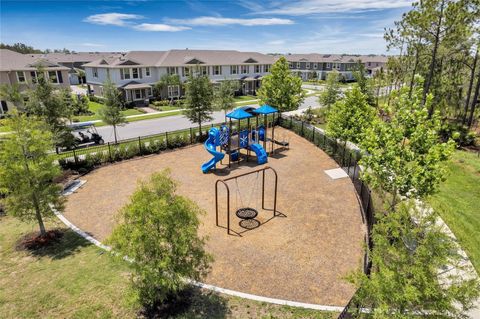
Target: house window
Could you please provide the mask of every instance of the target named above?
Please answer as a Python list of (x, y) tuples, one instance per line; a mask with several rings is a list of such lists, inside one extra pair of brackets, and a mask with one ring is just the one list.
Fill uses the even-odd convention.
[(48, 71), (48, 76), (49, 80), (53, 83), (59, 83), (58, 81), (57, 72), (55, 71)]
[(233, 74), (238, 74), (238, 67), (237, 65), (233, 65), (231, 66), (230, 67), (230, 73)]
[(199, 69), (199, 73), (202, 75), (208, 75), (208, 70), (207, 66), (200, 66)]
[(183, 67), (183, 76), (189, 76), (190, 74), (190, 68), (188, 67)]
[(255, 73), (261, 73), (261, 66), (259, 65), (255, 65)]
[(300, 62), (297, 62), (296, 67), (298, 69), (302, 68), (301, 67), (301, 66)]
[(327, 63), (326, 69), (327, 67), (327, 69), (331, 68), (331, 63)]
[(16, 72), (17, 76), (17, 79), (19, 83), (26, 83), (25, 73), (22, 71), (18, 71)]
[(30, 75), (32, 80), (32, 83), (36, 83), (38, 82), (37, 77), (37, 72), (35, 71), (30, 71)]
[(268, 65), (264, 65), (264, 72), (266, 73), (270, 72), (270, 65), (266, 64)]
[(221, 75), (222, 73), (221, 66), (213, 66), (213, 74), (216, 75)]
[(124, 77), (124, 79), (130, 79), (130, 69), (123, 69)]
[(293, 69), (294, 67), (294, 63), (290, 62), (289, 65), (290, 69)]
[(93, 76), (94, 78), (98, 78), (98, 69), (97, 68), (93, 68), (92, 73), (93, 71)]
[(371, 66), (371, 62), (368, 62), (368, 66)]
[(310, 69), (310, 62), (306, 62), (306, 69)]
[(314, 63), (313, 66), (314, 69), (317, 69), (318, 68), (318, 64), (316, 63)]
[(148, 97), (152, 96), (152, 88), (147, 88), (146, 90), (147, 96), (150, 96)]
[(178, 70), (177, 67), (168, 67), (167, 69), (167, 73), (170, 75), (174, 75), (178, 74)]
[(1, 111), (0, 113), (7, 113), (8, 109), (8, 106), (6, 101), (1, 101), (1, 107), (0, 111)]
[(148, 68), (145, 68), (145, 73), (146, 77), (150, 77), (150, 68), (146, 67)]
[(137, 100), (138, 100), (142, 98), (142, 93), (140, 89), (135, 89), (134, 92), (136, 101)]
[(178, 85), (169, 85), (168, 88), (168, 98), (178, 98), (180, 95), (180, 86)]
[(133, 68), (132, 71), (132, 78), (134, 79), (138, 79), (139, 77), (139, 73), (138, 68)]
[(244, 74), (248, 74), (248, 66), (246, 65), (242, 65), (241, 68), (241, 73)]

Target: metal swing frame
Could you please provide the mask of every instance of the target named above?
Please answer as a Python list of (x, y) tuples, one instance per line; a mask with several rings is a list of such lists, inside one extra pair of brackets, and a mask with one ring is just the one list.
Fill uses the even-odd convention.
[[(216, 226), (220, 227), (219, 221), (218, 192), (218, 186), (221, 182), (221, 184), (225, 185), (227, 192), (227, 234), (231, 235), (230, 222), (230, 189), (227, 182), (231, 180), (236, 180), (239, 178), (249, 175), (257, 173), (262, 172), (262, 209), (266, 209), (265, 206), (265, 171), (269, 170), (273, 171), (275, 179), (274, 188), (273, 216), (273, 217), (277, 217), (277, 209), (276, 211), (277, 203), (278, 175), (275, 169), (269, 166), (265, 166), (265, 167), (228, 178), (222, 179), (217, 180), (215, 184), (215, 198), (216, 220)], [(235, 232), (235, 234), (241, 236), (241, 235)]]

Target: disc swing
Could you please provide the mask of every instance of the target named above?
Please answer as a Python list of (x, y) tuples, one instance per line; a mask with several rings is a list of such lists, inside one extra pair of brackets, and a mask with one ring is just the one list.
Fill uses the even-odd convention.
[[(276, 172), (273, 168), (266, 166), (266, 167), (256, 170), (231, 177), (217, 180), (215, 184), (216, 225), (220, 227), (226, 227), (219, 224), (219, 197), (218, 186), (220, 183), (224, 185), (226, 189), (226, 222), (227, 234), (231, 234), (231, 232), (241, 237), (241, 234), (235, 231), (231, 231), (230, 222), (230, 188), (227, 182), (233, 180), (235, 181), (236, 190), (235, 191), (235, 204), (234, 208), (235, 216), (240, 219), (239, 226), (248, 230), (258, 227), (261, 223), (256, 218), (258, 215), (260, 209), (273, 211), (273, 217), (277, 217), (276, 203), (277, 205), (277, 196), (278, 176)], [(265, 203), (265, 199), (266, 195), (265, 191), (266, 171), (270, 169), (273, 173), (274, 181), (274, 187), (273, 192), (268, 192), (273, 195), (273, 208), (266, 208)], [(249, 196), (245, 199), (242, 193), (238, 179), (243, 178), (252, 174), (253, 186), (248, 190)], [(255, 197), (257, 198), (256, 203), (255, 202)], [(261, 197), (261, 205), (260, 202), (260, 195)]]
[[(243, 201), (243, 197), (238, 184), (238, 179), (235, 179), (236, 189), (236, 206), (237, 208), (235, 213), (237, 217), (243, 220), (254, 219), (258, 214), (258, 210), (255, 208), (253, 208), (252, 201), (253, 197), (258, 194), (257, 193), (259, 177), (259, 172), (257, 171), (255, 175), (254, 180), (253, 187), (251, 187), (250, 193), (246, 205)], [(256, 204), (255, 207), (259, 207)], [(237, 204), (240, 202), (240, 205)]]

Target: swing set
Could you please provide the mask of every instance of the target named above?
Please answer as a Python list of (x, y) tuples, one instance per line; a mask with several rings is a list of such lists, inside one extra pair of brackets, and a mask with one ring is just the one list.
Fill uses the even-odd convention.
[[(222, 183), (225, 187), (227, 192), (226, 197), (227, 234), (235, 233), (236, 235), (241, 236), (238, 232), (231, 230), (231, 224), (230, 217), (231, 213), (230, 188), (228, 184), (228, 181), (234, 180), (236, 189), (235, 194), (235, 215), (241, 219), (239, 225), (246, 229), (252, 229), (258, 227), (261, 223), (255, 219), (258, 215), (258, 210), (260, 209), (267, 210), (265, 203), (265, 191), (266, 171), (269, 170), (273, 171), (274, 175), (273, 206), (273, 217), (277, 217), (277, 198), (278, 176), (274, 168), (267, 166), (266, 167), (224, 179), (217, 180), (215, 184), (215, 196), (216, 218), (216, 226), (222, 227), (219, 222), (219, 190), (218, 185)], [(247, 178), (247, 176), (253, 176), (253, 185), (250, 190), (248, 198), (244, 203), (238, 180)], [(261, 177), (261, 206), (260, 203), (259, 195), (260, 181), (260, 175)]]

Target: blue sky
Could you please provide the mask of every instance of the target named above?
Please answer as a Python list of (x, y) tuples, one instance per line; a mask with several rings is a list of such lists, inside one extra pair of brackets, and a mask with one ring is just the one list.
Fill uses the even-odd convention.
[(201, 1), (197, 0), (155, 1), (142, 0), (120, 1), (10, 1), (0, 0), (0, 40), (4, 43), (22, 42), (41, 49), (64, 47), (78, 51), (108, 51), (189, 49), (233, 49), (247, 51), (294, 53), (386, 53), (383, 31), (385, 27), (391, 27), (410, 6), (410, 0), (289, 0), (253, 1), (249, 0), (231, 1)]

